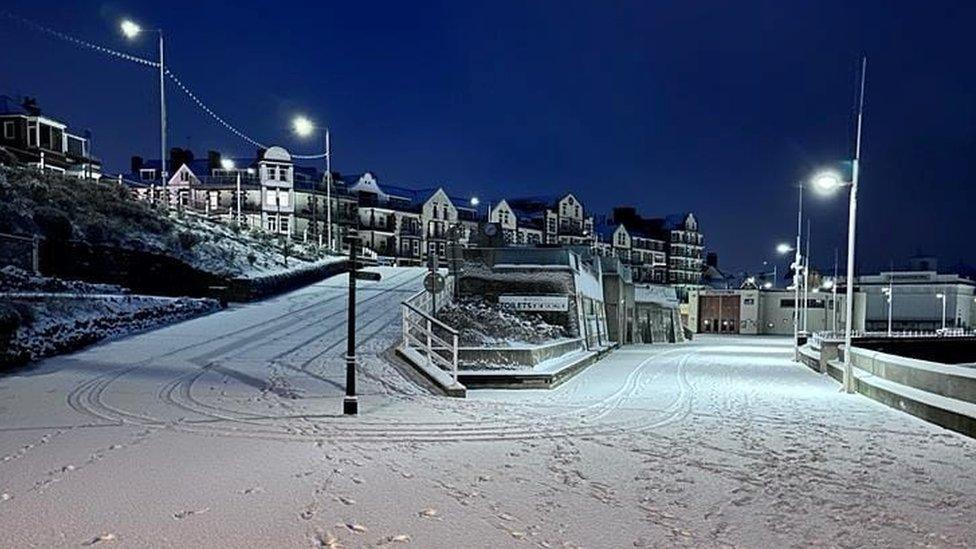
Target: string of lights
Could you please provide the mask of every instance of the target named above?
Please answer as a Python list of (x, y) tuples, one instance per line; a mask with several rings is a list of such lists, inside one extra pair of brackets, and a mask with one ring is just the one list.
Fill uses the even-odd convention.
[[(0, 11), (0, 17), (6, 17), (24, 25), (31, 29), (56, 38), (77, 46), (119, 59), (155, 68), (160, 67), (158, 62), (136, 56), (84, 40), (75, 37), (28, 19), (16, 15), (7, 11)], [(222, 127), (249, 144), (261, 148), (267, 148), (267, 146), (251, 137), (228, 122), (205, 103), (172, 71), (166, 67), (165, 74), (191, 101), (191, 102)], [(293, 154), (292, 158), (307, 160), (326, 158), (326, 152), (317, 154)]]

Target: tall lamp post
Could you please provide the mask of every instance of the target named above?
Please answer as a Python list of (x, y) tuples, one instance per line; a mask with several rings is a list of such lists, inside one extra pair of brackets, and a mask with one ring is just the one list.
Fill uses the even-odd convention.
[(130, 40), (134, 39), (141, 33), (147, 30), (158, 33), (159, 96), (160, 110), (160, 157), (161, 165), (160, 180), (162, 185), (166, 185), (168, 172), (166, 168), (167, 132), (165, 92), (164, 39), (162, 29), (144, 29), (139, 25), (131, 20), (125, 19), (120, 24), (120, 28), (124, 36)]
[[(849, 393), (854, 393), (854, 383), (850, 349), (852, 344), (854, 271), (855, 259), (857, 195), (860, 170), (859, 166), (862, 137), (863, 114), (866, 66), (866, 58), (862, 58), (860, 89), (856, 129), (855, 154), (852, 164), (852, 179), (850, 183), (848, 233), (847, 267), (845, 305), (846, 318), (845, 327), (845, 346), (843, 380), (844, 390)], [(819, 191), (825, 193), (830, 193), (847, 184), (842, 182), (838, 173), (826, 172), (814, 177), (813, 186)]]
[(947, 321), (946, 323), (947, 305), (946, 293), (939, 293), (935, 296), (941, 300), (942, 313), (941, 320), (942, 331), (944, 332), (946, 329)]
[[(800, 283), (799, 271), (800, 261), (799, 246), (800, 236), (798, 231), (797, 240), (797, 247), (792, 247), (786, 243), (782, 243), (777, 246), (777, 252), (781, 255), (785, 255), (792, 251), (795, 251), (794, 261), (792, 265), (793, 270), (794, 298), (794, 312), (793, 316), (794, 332), (794, 339), (795, 360), (799, 360), (799, 301), (800, 297), (799, 293)], [(802, 209), (802, 197), (800, 203)], [(801, 198), (802, 196), (802, 186), (801, 188)]]
[[(332, 186), (330, 132), (327, 127), (319, 128), (311, 120), (304, 116), (298, 115), (293, 120), (293, 129), (296, 134), (301, 137), (307, 137), (318, 130), (324, 131), (325, 145), (326, 185), (326, 229), (329, 252), (334, 252), (334, 246), (332, 228), (332, 205), (331, 190)], [(314, 219), (315, 210), (314, 205), (312, 209), (313, 217), (313, 224), (317, 224), (317, 220)], [(319, 231), (316, 225), (316, 233)]]
[(889, 286), (881, 290), (886, 299), (887, 307), (887, 336), (891, 337), (893, 332), (892, 327), (893, 322), (892, 319), (893, 297), (893, 281), (891, 277), (889, 279)]

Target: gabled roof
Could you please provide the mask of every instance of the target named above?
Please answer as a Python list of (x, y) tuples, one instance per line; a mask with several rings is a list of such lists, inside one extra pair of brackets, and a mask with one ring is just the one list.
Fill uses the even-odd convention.
[(691, 212), (680, 212), (682, 213), (673, 214), (665, 216), (664, 221), (665, 227), (670, 230), (685, 230), (685, 222), (690, 214), (692, 216)]

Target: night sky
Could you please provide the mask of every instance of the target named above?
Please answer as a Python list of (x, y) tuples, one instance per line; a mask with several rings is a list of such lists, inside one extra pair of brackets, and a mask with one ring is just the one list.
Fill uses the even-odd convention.
[[(976, 2), (865, 1), (765, 2), (314, 2), (290, 7), (287, 2), (55, 2), (6, 0), (7, 10), (90, 41), (155, 59), (152, 35), (127, 43), (116, 29), (123, 14), (166, 31), (168, 65), (219, 113), (263, 143), (281, 144), (294, 152), (317, 152), (322, 146), (289, 135), (289, 118), (298, 111), (333, 128), (334, 168), (345, 173), (373, 170), (385, 182), (408, 186), (448, 185), (452, 194), (491, 198), (572, 190), (595, 212), (630, 203), (651, 216), (690, 210), (698, 215), (709, 250), (718, 252), (722, 268), (758, 270), (778, 242), (795, 238), (795, 181), (827, 163), (848, 157), (853, 149), (853, 112), (859, 56), (869, 56), (859, 227), (859, 268), (869, 270), (896, 265), (917, 252), (938, 256), (944, 266), (963, 260), (976, 263), (972, 212), (976, 203), (976, 64), (972, 51)], [(111, 173), (127, 169), (131, 154), (158, 157), (157, 81), (153, 69), (96, 54), (0, 17), (0, 93), (36, 95), (44, 109), (78, 129), (91, 128), (95, 150)], [(254, 148), (211, 122), (170, 84), (170, 145), (249, 156)], [(810, 197), (814, 264), (832, 271), (835, 246), (845, 255), (846, 194), (829, 199)]]

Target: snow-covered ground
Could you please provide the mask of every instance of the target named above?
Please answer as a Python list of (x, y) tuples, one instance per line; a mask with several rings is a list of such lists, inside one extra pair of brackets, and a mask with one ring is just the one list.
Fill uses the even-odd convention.
[(123, 288), (114, 285), (96, 284), (38, 276), (12, 266), (7, 266), (0, 270), (0, 311), (5, 325), (0, 337), (0, 368), (76, 349), (106, 338), (117, 337), (149, 329), (219, 310), (219, 303), (212, 299), (179, 298), (132, 295)]
[(343, 381), (345, 278), (336, 277), (295, 292), (43, 362), (33, 370), (0, 378), (0, 546), (242, 546), (593, 547), (970, 546), (976, 534), (976, 442), (859, 396), (840, 394), (836, 383), (791, 362), (787, 340), (767, 338), (703, 338), (678, 346), (626, 347), (553, 391), (482, 391), (462, 401), (430, 396), (406, 381), (381, 356), (398, 337), (398, 302), (420, 288), (423, 269), (381, 269), (384, 280), (360, 284), (361, 416), (339, 416)]

